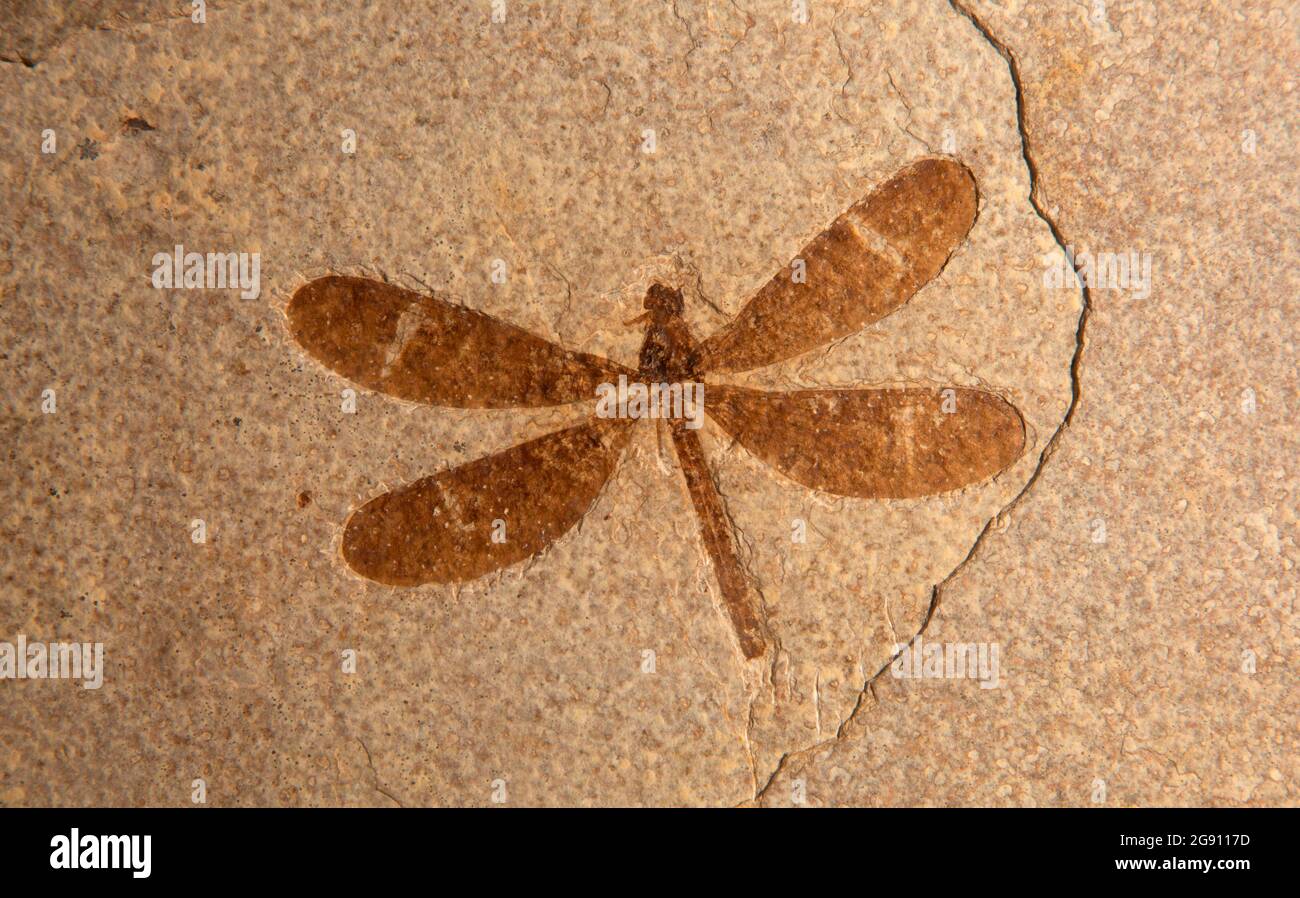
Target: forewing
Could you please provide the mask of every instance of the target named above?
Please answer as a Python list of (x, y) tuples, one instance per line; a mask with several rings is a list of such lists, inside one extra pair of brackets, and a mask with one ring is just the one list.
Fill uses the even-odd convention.
[(843, 496), (863, 498), (914, 498), (955, 490), (994, 476), (1021, 456), (1025, 440), (1024, 422), (1016, 408), (993, 392), (954, 387), (949, 395), (944, 390), (919, 388), (824, 390), (770, 392), (709, 384), (705, 391), (705, 408), (710, 417), (754, 455), (804, 486)]
[(558, 431), (409, 484), (379, 496), (357, 509), (346, 523), (342, 547), (343, 559), (361, 576), (386, 584), (403, 586), (468, 581), (533, 556), (562, 536), (583, 518), (614, 471), (630, 432), (630, 420), (593, 420), (589, 423)]
[[(954, 248), (965, 238), (976, 218), (977, 196), (974, 178), (963, 164), (944, 158), (927, 158), (911, 164), (846, 211), (750, 299), (734, 320), (700, 344), (697, 370), (723, 372), (745, 371), (788, 359), (855, 332), (894, 311), (941, 271)], [(798, 262), (803, 264), (803, 278), (795, 277)]]
[(558, 405), (595, 397), (596, 387), (632, 371), (600, 357), (568, 351), (513, 325), (444, 300), (366, 278), (329, 276), (311, 281), (295, 292), (286, 311), (292, 335), (307, 352), (333, 371), (362, 386), (397, 397), (446, 407), (469, 408), (505, 408)]

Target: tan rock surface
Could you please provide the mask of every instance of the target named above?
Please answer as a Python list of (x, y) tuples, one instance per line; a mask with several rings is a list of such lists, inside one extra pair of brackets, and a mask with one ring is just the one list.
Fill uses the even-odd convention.
[[(210, 804), (486, 804), (701, 804), (1091, 803), (1102, 780), (1107, 804), (1295, 803), (1295, 627), (1294, 330), (1294, 25), (1282, 11), (1182, 13), (1156, 4), (1066, 5), (958, 9), (918, 2), (811, 7), (809, 21), (740, 4), (514, 4), (493, 24), (489, 4), (464, 4), (434, 15), (398, 4), (324, 12), (312, 2), (213, 7), (202, 25), (148, 3), (96, 4), (98, 20), (72, 23), (7, 9), (28, 62), (0, 66), (5, 267), (0, 273), (6, 455), (0, 638), (103, 640), (109, 665), (100, 691), (65, 682), (0, 681), (2, 804), (189, 804), (193, 778), (206, 779)], [(359, 390), (355, 416), (340, 408), (345, 382), (308, 358), (287, 334), (281, 310), (294, 288), (323, 271), (367, 272), (441, 290), (571, 348), (634, 362), (641, 294), (655, 277), (684, 286), (691, 326), (707, 335), (839, 212), (904, 164), (933, 152), (961, 158), (980, 183), (980, 220), (941, 276), (898, 313), (840, 344), (736, 381), (770, 387), (915, 383), (986, 387), (1011, 398), (1029, 423), (1030, 451), (995, 482), (934, 499), (879, 503), (820, 496), (786, 481), (706, 426), (704, 439), (783, 650), (745, 663), (728, 628), (677, 467), (647, 426), (584, 524), (534, 561), (459, 587), (395, 589), (357, 579), (337, 557), (348, 510), (384, 489), (574, 421), (585, 411), (487, 412), (423, 408)], [(1151, 253), (1155, 276), (1149, 297), (1094, 289), (1073, 420), (1023, 496), (1072, 401), (1081, 294), (1045, 286), (1042, 271), (1060, 248), (1030, 201), (1026, 146), (1038, 176), (1038, 207), (1078, 249)], [(927, 620), (936, 583), (945, 583), (923, 639), (999, 644), (1002, 687), (874, 676)], [(261, 252), (262, 291), (153, 289), (151, 257), (180, 243), (197, 251)], [(790, 542), (792, 520), (808, 522), (808, 543)], [(41, 414), (42, 390), (56, 391), (58, 412)], [(57, 133), (57, 153), (39, 153), (45, 128)], [(1019, 85), (989, 36), (1013, 54)], [(205, 520), (207, 542), (191, 541), (192, 520)]]
[(977, 5), (968, 9), (1013, 56), (1023, 86), (1026, 133), (1039, 176), (1040, 201), (1077, 249), (1150, 252), (1154, 267), (1152, 295), (1140, 302), (1121, 291), (1094, 290), (1080, 372), (1081, 401), (1057, 452), (1007, 525), (947, 587), (927, 639), (1000, 642), (1005, 686), (983, 691), (969, 683), (880, 678), (840, 738), (788, 762), (763, 799), (781, 805), (797, 790), (811, 804), (1296, 805), (1298, 792), (1297, 593), (1296, 368), (1296, 62), (1295, 10), (1272, 4), (1215, 4), (1192, 13), (1177, 3)]

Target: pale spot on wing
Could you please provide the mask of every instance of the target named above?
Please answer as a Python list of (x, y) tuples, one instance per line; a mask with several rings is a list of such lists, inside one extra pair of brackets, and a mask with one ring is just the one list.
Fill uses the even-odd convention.
[(421, 326), (429, 320), (429, 315), (420, 302), (416, 301), (411, 303), (400, 315), (393, 340), (388, 346), (380, 376), (383, 380), (389, 377), (395, 363), (399, 361), (406, 349), (420, 332)]
[(892, 243), (885, 237), (865, 223), (857, 220), (855, 215), (849, 214), (844, 217), (844, 223), (869, 251), (889, 261), (893, 267), (895, 271), (904, 269), (908, 265), (905, 255)]

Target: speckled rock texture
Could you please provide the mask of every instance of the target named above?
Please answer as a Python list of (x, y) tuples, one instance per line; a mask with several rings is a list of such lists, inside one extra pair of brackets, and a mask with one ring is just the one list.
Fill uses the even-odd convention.
[[(956, 4), (913, 1), (881, 4), (611, 3), (401, 4), (250, 3), (211, 5), (198, 23), (185, 3), (96, 3), (64, 16), (22, 2), (0, 6), (0, 192), (2, 447), (11, 471), (0, 487), (0, 639), (102, 641), (106, 664), (102, 689), (56, 680), (0, 680), (0, 803), (7, 805), (191, 805), (201, 778), (207, 805), (1296, 804), (1296, 457), (1294, 10), (1213, 5), (1192, 15), (1167, 3)], [(781, 649), (747, 662), (736, 646), (672, 449), (644, 422), (615, 476), (579, 527), (534, 559), (466, 584), (395, 588), (357, 578), (338, 556), (348, 511), (387, 489), (586, 418), (590, 408), (476, 411), (419, 406), (357, 388), (312, 360), (288, 333), (283, 311), (293, 290), (322, 273), (363, 274), (446, 295), (568, 347), (635, 365), (642, 295), (654, 279), (682, 288), (693, 331), (708, 335), (832, 219), (900, 168), (924, 155), (951, 155), (972, 169), (981, 194), (977, 223), (942, 273), (897, 313), (830, 347), (730, 381), (775, 389), (902, 385), (981, 387), (1012, 401), (1027, 422), (1026, 454), (995, 480), (928, 500), (868, 501), (821, 495), (785, 479), (707, 424), (701, 437)], [(261, 289), (155, 289), (153, 258), (175, 248), (261, 254)], [(925, 642), (997, 646), (1000, 680), (894, 678), (894, 650), (923, 630)], [(1149, 255), (1150, 291), (1051, 282), (1069, 244), (1075, 252)]]

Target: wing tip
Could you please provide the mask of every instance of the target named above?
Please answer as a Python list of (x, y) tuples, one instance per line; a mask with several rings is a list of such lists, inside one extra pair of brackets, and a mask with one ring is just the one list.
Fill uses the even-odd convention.
[(997, 476), (1023, 457), (1028, 447), (1028, 425), (1017, 406), (1004, 397), (993, 393), (997, 397), (1004, 421), (1003, 427), (1004, 431), (1014, 431), (1014, 439), (1008, 439), (1004, 445), (1004, 451), (998, 454), (999, 467), (989, 476)]
[(978, 183), (971, 169), (963, 162), (951, 156), (926, 156), (909, 168), (914, 169), (923, 189), (947, 197), (953, 201), (946, 207), (956, 212), (951, 219), (956, 226), (965, 221), (965, 226), (961, 230), (962, 237), (969, 231), (975, 221), (979, 204), (979, 192)]
[(309, 280), (294, 290), (283, 311), (289, 326), (290, 333), (299, 343), (303, 342), (302, 336), (309, 331), (313, 314), (326, 300), (328, 296), (341, 286), (340, 282), (350, 279), (340, 275), (331, 274)]

